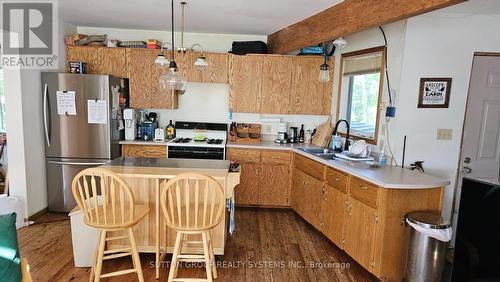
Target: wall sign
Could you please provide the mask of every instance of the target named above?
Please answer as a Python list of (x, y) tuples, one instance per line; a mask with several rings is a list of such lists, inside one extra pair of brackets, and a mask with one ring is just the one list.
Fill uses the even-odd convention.
[(448, 108), (449, 106), (450, 93), (452, 82), (452, 78), (420, 78), (420, 88), (419, 93), (418, 108)]

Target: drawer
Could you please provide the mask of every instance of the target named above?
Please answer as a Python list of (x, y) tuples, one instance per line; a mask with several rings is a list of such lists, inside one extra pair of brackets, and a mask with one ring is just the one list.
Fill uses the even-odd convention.
[(350, 195), (355, 198), (366, 204), (375, 208), (377, 207), (377, 197), (378, 187), (370, 183), (354, 177), (351, 177), (350, 186)]
[(233, 148), (228, 148), (227, 151), (227, 159), (232, 161), (236, 161), (242, 163), (260, 163), (261, 156), (261, 152), (258, 150), (247, 149)]
[(290, 152), (282, 151), (278, 151), (264, 150), (262, 151), (261, 152), (261, 161), (262, 163), (275, 164), (289, 164), (291, 160), (291, 154)]
[(318, 179), (323, 180), (325, 171), (325, 166), (317, 162), (299, 154), (295, 154), (294, 165), (296, 168)]
[(325, 174), (326, 181), (329, 185), (345, 193), (347, 193), (348, 178), (348, 175), (346, 174), (331, 168), (327, 167), (326, 170), (326, 176)]
[(143, 145), (125, 144), (127, 145), (122, 145), (122, 155), (128, 157), (138, 157), (159, 158), (166, 158), (167, 156), (167, 146), (165, 145)]

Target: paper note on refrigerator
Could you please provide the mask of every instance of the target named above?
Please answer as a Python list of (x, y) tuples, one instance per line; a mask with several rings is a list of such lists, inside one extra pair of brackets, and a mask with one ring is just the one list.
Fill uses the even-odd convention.
[(88, 119), (88, 123), (91, 124), (106, 124), (108, 120), (107, 111), (107, 102), (104, 100), (88, 100), (87, 103)]
[(75, 91), (56, 91), (57, 109), (58, 116), (59, 115), (76, 115), (76, 106), (75, 95)]

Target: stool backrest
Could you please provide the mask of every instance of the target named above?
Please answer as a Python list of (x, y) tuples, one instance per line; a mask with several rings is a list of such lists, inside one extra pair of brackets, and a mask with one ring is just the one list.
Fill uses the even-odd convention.
[(135, 209), (134, 206), (134, 196), (129, 186), (117, 175), (110, 170), (99, 168), (90, 168), (82, 171), (75, 176), (72, 183), (72, 193), (79, 207), (82, 211), (84, 215), (84, 222), (89, 225), (98, 228), (121, 228), (130, 226), (133, 222)]
[(160, 198), (163, 213), (166, 219), (166, 223), (170, 228), (187, 231), (191, 230), (210, 229), (214, 227), (221, 221), (225, 205), (224, 191), (220, 184), (213, 178), (206, 175), (194, 173), (185, 173), (178, 175), (161, 186), (162, 190)]

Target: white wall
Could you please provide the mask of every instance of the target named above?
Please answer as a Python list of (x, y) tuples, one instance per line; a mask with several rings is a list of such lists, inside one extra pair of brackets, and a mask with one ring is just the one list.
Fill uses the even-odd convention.
[[(473, 56), (474, 52), (485, 51), (500, 52), (500, 18), (494, 16), (468, 15), (470, 16), (433, 13), (409, 19), (407, 23), (407, 30), (404, 51), (404, 59), (400, 86), (396, 124), (393, 134), (395, 153), (400, 159), (402, 147), (402, 143), (396, 141), (404, 136), (408, 135), (407, 154), (407, 161), (425, 160), (426, 172), (448, 179), (453, 183), (446, 187), (443, 212), (446, 217), (450, 216), (451, 212), (459, 159), (459, 155), (465, 109)], [(417, 109), (419, 83), (420, 77), (452, 77), (452, 87), (450, 97), (450, 104), (448, 109)], [(449, 141), (436, 140), (437, 128), (449, 128), (453, 130), (453, 139)]]

